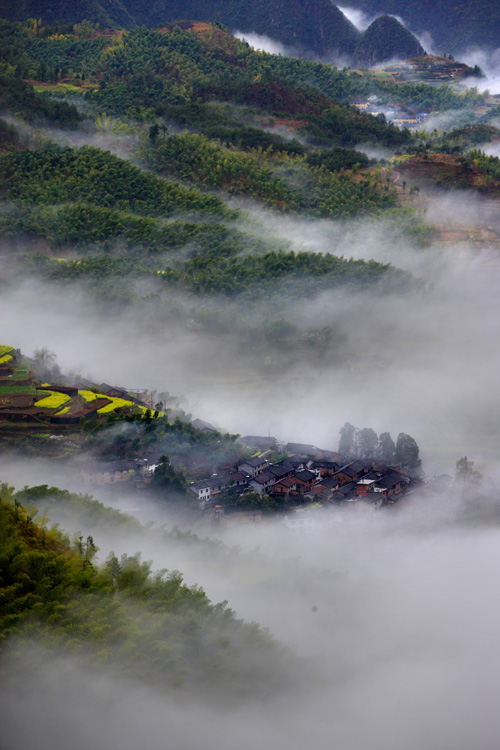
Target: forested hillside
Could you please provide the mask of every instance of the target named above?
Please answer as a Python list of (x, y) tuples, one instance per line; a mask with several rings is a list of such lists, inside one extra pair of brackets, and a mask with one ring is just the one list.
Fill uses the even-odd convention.
[[(307, 251), (287, 237), (261, 230), (252, 218), (258, 209), (295, 220), (384, 220), (390, 236), (421, 247), (432, 231), (398, 191), (391, 165), (377, 164), (366, 155), (372, 148), (412, 152), (424, 148), (416, 136), (348, 104), (350, 98), (372, 95), (389, 104), (397, 91), (398, 101), (416, 108), (470, 110), (485, 100), (475, 89), (460, 94), (446, 86), (396, 84), (315, 62), (256, 52), (215, 24), (166, 24), (155, 30), (140, 28), (102, 32), (91, 23), (44, 25), (33, 19), (23, 23), (0, 21), (0, 45), (3, 61), (0, 74), (3, 144), (0, 164), (1, 227), (6, 249), (15, 247), (9, 271), (13, 285), (29, 274), (62, 290), (82, 290), (102, 309), (134, 309), (158, 322), (231, 337), (246, 355), (255, 347), (279, 349), (271, 361), (284, 365), (284, 351), (304, 359), (338, 356), (346, 336), (336, 325), (309, 326), (288, 317), (284, 301), (313, 299), (326, 292), (354, 294), (377, 287), (382, 293), (399, 294), (413, 284), (411, 277), (386, 263), (343, 257), (332, 240), (326, 253), (308, 245)], [(310, 343), (322, 341), (321, 350)]]
[[(292, 54), (345, 57), (352, 56), (359, 59), (355, 48), (363, 36), (336, 6), (328, 0), (290, 0), (285, 4), (279, 1), (244, 3), (234, 1), (226, 2), (219, 0), (158, 1), (118, 0), (79, 0), (69, 5), (58, 2), (49, 4), (41, 0), (29, 0), (16, 4), (9, 0), (3, 0), (2, 16), (12, 20), (40, 19), (46, 24), (67, 24), (80, 23), (85, 20), (99, 24), (101, 28), (132, 28), (143, 25), (151, 28), (169, 22), (187, 19), (201, 22), (222, 23), (232, 31), (252, 32), (269, 36), (285, 44)], [(411, 45), (418, 45), (417, 40), (394, 19), (391, 27), (386, 29), (388, 36), (371, 35), (372, 42), (376, 47), (375, 56), (376, 60), (389, 59), (395, 49), (402, 58), (410, 56)], [(407, 38), (401, 39), (403, 31)]]
[[(394, 149), (411, 146), (412, 136), (379, 118), (364, 114), (345, 102), (354, 93), (370, 90), (370, 82), (353, 73), (317, 63), (258, 53), (217, 26), (166, 26), (156, 31), (143, 28), (102, 34), (90, 25), (46, 27), (35, 21), (18, 24), (0, 21), (0, 43), (4, 61), (1, 76), (3, 113), (19, 122), (5, 124), (4, 154), (0, 156), (0, 195), (7, 209), (0, 218), (4, 236), (25, 244), (13, 267), (14, 274), (30, 273), (53, 284), (83, 288), (100, 304), (155, 309), (161, 320), (175, 315), (177, 325), (187, 320), (219, 332), (230, 330), (248, 342), (279, 340), (286, 349), (306, 333), (282, 316), (280, 299), (289, 294), (302, 299), (329, 289), (359, 290), (377, 283), (396, 293), (409, 284), (409, 277), (385, 264), (294, 250), (289, 240), (263, 236), (252, 229), (245, 210), (260, 206), (281, 215), (348, 220), (355, 217), (401, 216), (400, 231), (420, 242), (425, 235), (414, 216), (398, 208), (390, 182), (356, 146), (367, 142)], [(221, 310), (223, 298), (236, 305), (246, 300), (245, 320), (239, 309)], [(331, 332), (325, 339), (332, 347), (342, 338)], [(102, 141), (114, 143), (113, 154), (99, 146)], [(173, 292), (184, 295), (182, 303), (171, 301)], [(94, 144), (75, 147), (72, 140)], [(57, 128), (56, 144), (49, 129)]]
[[(0, 589), (0, 647), (4, 669), (6, 652), (11, 658), (34, 643), (58, 653), (81, 657), (89, 664), (120, 676), (134, 678), (163, 692), (175, 690), (199, 695), (210, 701), (221, 699), (236, 701), (272, 691), (286, 684), (286, 652), (255, 624), (246, 624), (236, 618), (225, 602), (213, 605), (199, 586), (186, 586), (179, 571), (151, 571), (151, 563), (143, 561), (136, 551), (118, 557), (112, 553), (105, 562), (95, 563), (100, 539), (81, 534), (72, 542), (64, 533), (37, 522), (35, 505), (56, 498), (67, 512), (73, 504), (77, 514), (80, 499), (84, 510), (86, 499), (41, 487), (16, 493), (5, 485), (0, 485), (0, 567), (2, 574)], [(120, 519), (123, 532), (127, 525), (126, 518), (115, 513), (113, 528)], [(101, 505), (101, 516), (107, 517)]]

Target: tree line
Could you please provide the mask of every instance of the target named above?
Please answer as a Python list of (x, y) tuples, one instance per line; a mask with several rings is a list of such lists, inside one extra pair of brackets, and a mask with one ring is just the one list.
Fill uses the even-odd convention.
[(400, 465), (414, 472), (418, 471), (422, 465), (419, 456), (419, 448), (414, 438), (405, 433), (399, 433), (396, 444), (388, 431), (379, 435), (371, 428), (358, 428), (350, 423), (345, 423), (340, 431), (339, 450), (340, 455), (347, 459), (371, 459), (378, 460), (384, 463)]

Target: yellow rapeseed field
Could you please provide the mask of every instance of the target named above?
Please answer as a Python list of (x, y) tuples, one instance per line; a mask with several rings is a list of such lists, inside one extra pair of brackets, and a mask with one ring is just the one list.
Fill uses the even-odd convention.
[(99, 414), (103, 414), (110, 413), (121, 407), (129, 407), (134, 405), (131, 401), (127, 401), (123, 399), (115, 397), (106, 397), (110, 399), (111, 403), (97, 410)]
[(41, 399), (35, 402), (34, 406), (42, 408), (58, 409), (62, 407), (66, 404), (71, 401), (71, 397), (69, 395), (49, 390), (42, 392), (48, 394)]
[(98, 398), (108, 398), (103, 394), (97, 394), (92, 391), (86, 390), (79, 390), (78, 395), (84, 399), (87, 403), (89, 403), (97, 399)]

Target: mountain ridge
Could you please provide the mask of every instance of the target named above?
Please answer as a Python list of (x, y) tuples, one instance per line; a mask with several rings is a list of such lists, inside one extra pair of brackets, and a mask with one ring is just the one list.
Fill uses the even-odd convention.
[[(416, 39), (395, 19), (377, 20), (362, 34), (341, 11), (338, 7), (328, 0), (274, 0), (268, 4), (260, 0), (250, 5), (233, 0), (229, 2), (201, 0), (174, 0), (168, 3), (163, 0), (149, 0), (143, 4), (135, 0), (78, 0), (69, 7), (61, 0), (50, 4), (42, 0), (24, 0), (18, 4), (10, 0), (1, 0), (0, 15), (10, 20), (24, 20), (28, 18), (39, 18), (45, 23), (79, 23), (85, 19), (106, 28), (117, 27), (129, 29), (142, 24), (150, 28), (166, 23), (188, 18), (195, 21), (216, 22), (243, 33), (255, 33), (268, 36), (280, 42), (296, 54), (321, 58), (350, 58), (357, 62), (373, 57), (378, 62), (397, 56), (404, 58), (423, 52)], [(356, 51), (358, 47), (363, 52), (359, 59)], [(383, 33), (378, 33), (381, 25), (385, 28)]]
[(399, 0), (350, 0), (349, 5), (370, 15), (382, 13), (398, 15), (417, 34), (430, 34), (438, 52), (455, 53), (462, 53), (469, 48), (474, 47), (493, 49), (499, 47), (500, 29), (500, 4), (495, 0), (483, 0), (479, 3), (474, 3), (469, 0), (442, 0), (436, 3), (429, 0), (414, 0), (410, 3)]

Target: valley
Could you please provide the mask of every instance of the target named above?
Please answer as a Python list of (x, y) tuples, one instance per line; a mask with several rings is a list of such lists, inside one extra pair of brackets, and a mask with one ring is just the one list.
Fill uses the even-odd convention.
[[(4, 2), (0, 17), (0, 750), (102, 746), (111, 750), (197, 748), (338, 746), (346, 750), (495, 747), (499, 726), (491, 696), (496, 696), (499, 620), (494, 590), (500, 515), (500, 402), (497, 394), (500, 261), (500, 113), (494, 62), (483, 21), (495, 30), (495, 9), (487, 2), (467, 30), (446, 2), (412, 8), (371, 0), (339, 8), (325, 0), (261, 3), (92, 1), (68, 3)], [(437, 23), (425, 30), (419, 25), (426, 7)]]

